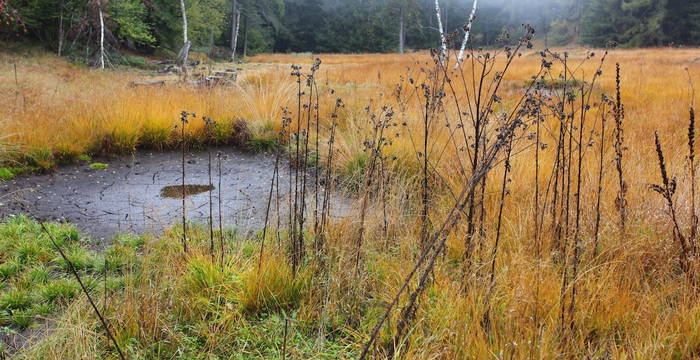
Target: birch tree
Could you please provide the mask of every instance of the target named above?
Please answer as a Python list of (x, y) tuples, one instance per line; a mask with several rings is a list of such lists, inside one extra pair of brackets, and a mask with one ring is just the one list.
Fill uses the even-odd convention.
[(441, 59), (445, 60), (447, 53), (447, 43), (442, 22), (439, 0), (435, 0), (435, 8), (437, 19), (438, 25), (438, 29), (440, 33), (441, 45), (441, 51), (440, 55)]
[(465, 34), (460, 50), (455, 67), (458, 67), (464, 57), (464, 53), (468, 42), (470, 37), (471, 28), (475, 19), (476, 12), (477, 8), (478, 0), (474, 0), (472, 9), (467, 23), (464, 28)]
[(385, 11), (381, 16), (393, 19), (398, 19), (398, 50), (402, 55), (405, 51), (407, 30), (410, 23), (419, 21), (417, 18), (420, 11), (420, 6), (416, 0), (390, 0), (387, 4), (384, 11)]
[(102, 4), (100, 0), (97, 0), (97, 4), (100, 23), (100, 58), (99, 62), (101, 71), (105, 69), (105, 51), (104, 47), (105, 31), (104, 15), (102, 9)]
[(184, 0), (180, 0), (180, 4), (182, 16), (183, 26), (183, 43), (185, 44), (189, 42), (188, 37), (188, 26), (186, 8)]
[(178, 57), (177, 62), (177, 66), (185, 67), (187, 63), (188, 54), (190, 49), (191, 44), (188, 38), (188, 28), (187, 15), (186, 8), (184, 0), (180, 0), (180, 4), (182, 16), (183, 28), (183, 47)]
[(237, 44), (239, 30), (240, 18), (240, 12), (238, 8), (237, 0), (232, 0), (232, 10), (231, 39), (230, 43), (231, 49), (231, 62), (235, 62), (235, 55)]

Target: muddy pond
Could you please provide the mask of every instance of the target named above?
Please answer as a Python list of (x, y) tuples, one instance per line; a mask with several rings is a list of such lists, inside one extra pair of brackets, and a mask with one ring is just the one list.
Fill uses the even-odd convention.
[[(61, 167), (51, 174), (19, 177), (9, 181), (0, 181), (0, 217), (15, 214), (24, 214), (46, 220), (72, 222), (85, 233), (99, 239), (108, 240), (115, 234), (124, 232), (143, 233), (158, 233), (181, 220), (183, 191), (182, 184), (182, 154), (178, 151), (146, 152), (142, 151), (126, 157), (94, 160), (109, 165), (104, 169), (91, 168), (89, 162)], [(215, 222), (218, 226), (219, 193), (221, 201), (223, 227), (247, 231), (257, 230), (263, 226), (275, 161), (275, 155), (252, 154), (229, 148), (212, 149), (212, 187), (210, 187), (208, 153), (204, 151), (185, 153), (185, 207), (189, 221), (206, 223), (209, 217), (210, 189), (213, 204)], [(280, 198), (287, 196), (284, 184), (289, 181), (289, 169), (287, 161), (280, 161)], [(336, 216), (347, 212), (348, 201), (334, 199), (331, 203), (331, 213)], [(216, 153), (221, 153), (221, 189), (219, 189), (219, 176)]]

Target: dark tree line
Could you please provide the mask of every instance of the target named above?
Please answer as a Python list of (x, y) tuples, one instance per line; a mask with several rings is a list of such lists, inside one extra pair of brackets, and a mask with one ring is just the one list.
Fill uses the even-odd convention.
[(620, 44), (632, 47), (674, 45), (700, 45), (700, 0), (589, 0), (587, 4), (582, 26), (581, 40), (585, 43), (596, 45), (603, 45), (608, 41), (613, 41)]
[[(261, 52), (389, 52), (435, 47), (439, 42), (435, 12), (434, 0), (185, 0), (188, 23), (188, 34), (194, 50), (224, 57), (235, 42), (238, 54), (251, 54)], [(536, 29), (537, 37), (549, 46), (580, 42), (588, 45), (603, 46), (612, 41), (624, 46), (700, 45), (700, 0), (491, 0), (480, 3), (471, 39), (473, 46), (487, 46), (497, 43), (507, 32), (519, 32), (521, 24), (530, 24)], [(174, 56), (183, 45), (181, 4), (176, 0), (0, 0), (0, 37), (12, 39), (35, 40), (60, 53), (88, 52), (96, 47), (100, 24), (98, 14), (101, 9), (104, 15), (107, 41), (112, 51), (127, 49), (142, 52)], [(457, 44), (472, 6), (472, 0), (441, 0), (442, 18), (447, 34), (453, 34)]]

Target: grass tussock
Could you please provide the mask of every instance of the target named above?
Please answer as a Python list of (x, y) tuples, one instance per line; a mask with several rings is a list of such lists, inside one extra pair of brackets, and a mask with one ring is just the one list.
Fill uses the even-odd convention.
[[(23, 216), (9, 217), (5, 222), (0, 223), (0, 251), (2, 258), (0, 265), (0, 272), (2, 291), (0, 295), (0, 324), (11, 334), (11, 329), (19, 331), (40, 326), (43, 320), (74, 301), (80, 293), (79, 285), (70, 275), (67, 265), (38, 223)], [(80, 237), (75, 226), (53, 224), (47, 228), (82, 276), (87, 286), (92, 289), (101, 285), (113, 292), (120, 288), (121, 277), (126, 268), (135, 262), (135, 248), (120, 240), (103, 254), (88, 250), (92, 245), (87, 239)]]
[[(244, 239), (227, 237), (226, 246), (235, 255), (228, 257), (223, 265), (208, 256), (208, 234), (205, 228), (192, 225), (189, 229), (190, 244), (189, 255), (184, 255), (178, 245), (179, 236), (177, 228), (163, 238), (146, 241), (141, 249), (140, 261), (123, 275), (123, 290), (110, 292), (110, 296), (100, 303), (117, 339), (130, 358), (229, 358), (232, 353), (241, 354), (233, 358), (268, 357), (280, 357), (284, 338), (284, 325), (287, 321), (288, 356), (333, 358), (352, 356), (345, 342), (348, 334), (337, 333), (338, 339), (322, 347), (317, 346), (315, 332), (311, 322), (304, 318), (300, 310), (313, 299), (309, 275), (293, 275), (291, 269), (280, 256), (273, 251), (266, 256), (261, 269), (257, 268), (257, 255), (254, 243)], [(90, 312), (86, 301), (72, 301), (61, 317), (53, 322), (54, 328), (22, 351), (18, 358), (37, 358), (54, 359), (73, 358), (96, 359), (115, 355), (109, 342)], [(102, 299), (102, 289), (98, 286), (91, 290), (95, 298)], [(20, 297), (15, 301), (25, 301)]]

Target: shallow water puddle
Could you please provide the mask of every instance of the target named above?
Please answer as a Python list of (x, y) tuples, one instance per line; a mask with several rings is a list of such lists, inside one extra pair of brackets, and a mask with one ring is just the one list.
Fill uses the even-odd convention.
[(176, 186), (167, 186), (162, 188), (160, 192), (160, 196), (164, 198), (182, 199), (182, 198), (210, 191), (215, 189), (215, 186), (205, 185), (185, 185), (183, 190), (183, 185), (178, 185)]
[[(182, 198), (183, 190), (182, 183), (182, 154), (178, 151), (138, 152), (131, 156), (114, 159), (98, 159), (110, 166), (105, 169), (92, 169), (85, 163), (61, 167), (54, 174), (19, 177), (9, 181), (0, 181), (0, 217), (12, 214), (27, 214), (36, 218), (54, 221), (68, 221), (75, 224), (86, 234), (106, 240), (121, 232), (132, 232), (136, 233), (159, 232), (179, 222), (182, 215)], [(212, 191), (213, 217), (217, 219), (220, 205), (222, 215), (223, 227), (247, 231), (257, 230), (263, 226), (272, 177), (274, 173), (275, 156), (252, 154), (228, 148), (212, 149), (222, 153), (221, 176), (219, 180), (217, 163), (212, 164), (212, 179), (217, 191)], [(209, 186), (209, 165), (207, 152), (189, 152), (186, 157), (185, 207), (188, 222), (206, 223), (209, 218), (209, 196), (197, 195), (215, 189)], [(347, 213), (348, 201), (338, 194), (331, 203), (332, 209), (331, 213), (335, 215)], [(288, 164), (280, 164), (280, 184), (289, 182)], [(283, 207), (287, 196), (286, 187), (279, 188), (281, 199), (278, 203)]]

